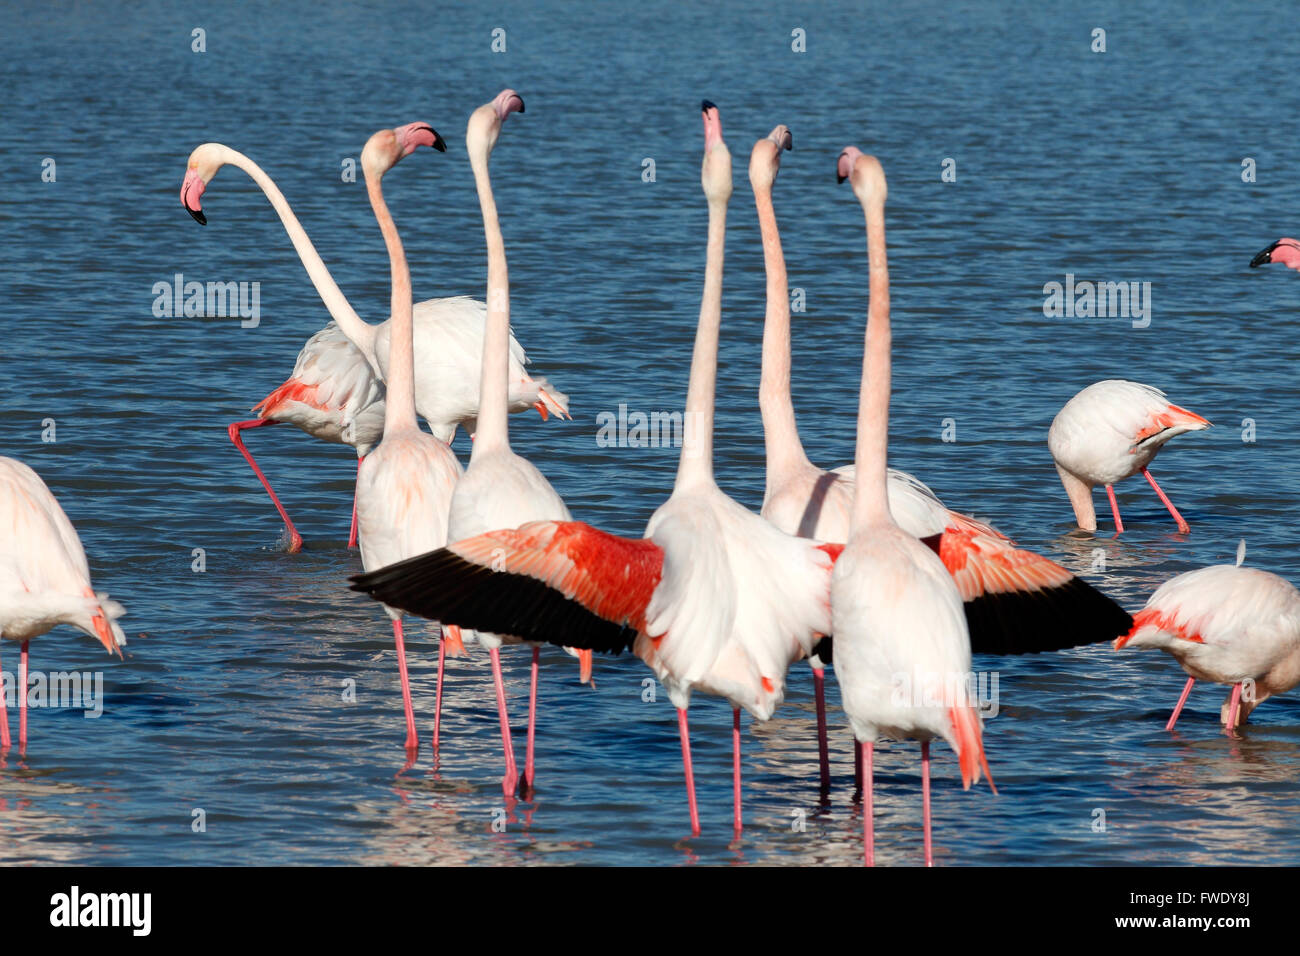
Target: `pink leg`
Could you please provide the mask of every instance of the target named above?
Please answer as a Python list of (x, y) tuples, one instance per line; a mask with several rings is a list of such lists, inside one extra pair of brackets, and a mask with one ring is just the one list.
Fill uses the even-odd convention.
[(739, 708), (733, 708), (733, 805), (734, 831), (738, 836), (743, 830), (742, 806), (741, 793), (741, 747), (740, 712)]
[(874, 745), (870, 742), (855, 742), (855, 751), (858, 755), (857, 763), (864, 768), (863, 812), (864, 822), (864, 861), (866, 866), (874, 866), (874, 834), (873, 811), (873, 779), (872, 766)]
[(418, 751), (418, 739), (416, 730), (405, 654), (402, 623), (400, 619), (394, 619), (393, 624), (395, 643), (402, 689), (407, 735), (405, 746), (409, 756)]
[(283, 520), (290, 537), (289, 553), (301, 552), (302, 539), (264, 474), (244, 444), (240, 432), (245, 429), (278, 424), (275, 420), (257, 419), (255, 420), (233, 423), (228, 426), (229, 437), (243, 455), (266, 490)]
[(505, 758), (506, 770), (502, 783), (504, 794), (508, 797), (514, 796), (518, 782), (517, 767), (514, 754), (506, 706), (506, 699), (499, 654), (499, 648), (491, 648), (490, 654), (497, 699)]
[[(357, 510), (355, 484), (354, 487), (354, 500), (352, 512), (350, 533), (348, 545), (349, 548), (356, 547), (358, 542), (358, 533)], [(364, 456), (358, 456), (357, 471), (358, 478)]]
[(1195, 682), (1195, 678), (1189, 677), (1186, 683), (1182, 693), (1170, 718), (1165, 727), (1166, 731), (1171, 731), (1174, 727), (1179, 716), (1189, 696), (1191, 690)]
[(819, 756), (820, 786), (823, 794), (829, 793), (830, 781), (827, 726), (824, 687), (824, 668), (813, 669), (816, 703)]
[(440, 742), (440, 719), (446, 651), (445, 641), (440, 639), (439, 644), (439, 655), (435, 702), (435, 716), (433, 732), (433, 751), (436, 759), (439, 752)]
[(1116, 536), (1124, 531), (1117, 503), (1116, 497), (1112, 485), (1106, 485), (1106, 490), (1108, 495), (1114, 518), (1116, 530)]
[(923, 741), (921, 745), (922, 757), (923, 813), (924, 844), (925, 866), (933, 867), (930, 798), (930, 774), (929, 741)]
[(1187, 534), (1190, 530), (1189, 526), (1157, 483), (1147, 468), (1143, 468), (1143, 473), (1153, 488), (1160, 499), (1165, 505), (1177, 523), (1180, 533)]
[(678, 709), (679, 732), (681, 740), (684, 770), (692, 832), (692, 836), (700, 836), (700, 830), (690, 749), (687, 713), (686, 709)]
[[(20, 716), (19, 747), (20, 753), (25, 753), (27, 741), (27, 703), (28, 671), (28, 659), (29, 641), (23, 641), (21, 645), (19, 684), (19, 700)], [(1240, 692), (1238, 684), (1238, 697)]]
[(0, 748), (4, 751), (8, 751), (12, 745), (7, 715), (7, 694), (3, 694), (4, 687), (0, 687)]
[(535, 646), (532, 650), (529, 722), (526, 750), (526, 759), (524, 780), (526, 789), (531, 791), (533, 787), (535, 774), (534, 765), (534, 749), (537, 694), (539, 671), (539, 648)]
[[(1242, 704), (1242, 685), (1238, 684), (1232, 684), (1232, 701), (1227, 710), (1227, 731), (1232, 735), (1236, 730), (1236, 713)], [(27, 644), (24, 640), (22, 645), (23, 653), (27, 653)]]

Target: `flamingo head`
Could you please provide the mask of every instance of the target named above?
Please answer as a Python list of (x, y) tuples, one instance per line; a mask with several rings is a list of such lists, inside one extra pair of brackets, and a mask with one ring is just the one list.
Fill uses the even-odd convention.
[(702, 183), (706, 196), (710, 202), (719, 201), (725, 203), (731, 197), (732, 185), (731, 156), (723, 139), (719, 110), (717, 106), (708, 100), (703, 100), (701, 105), (705, 140), (705, 150), (702, 168)]
[(1276, 241), (1253, 257), (1250, 263), (1251, 268), (1270, 263), (1280, 263), (1292, 269), (1300, 270), (1300, 242), (1292, 238), (1285, 237)]
[(756, 190), (770, 190), (778, 172), (782, 150), (792, 150), (792, 134), (786, 125), (777, 125), (768, 136), (756, 142), (751, 153), (749, 176), (752, 187)]
[(201, 198), (207, 184), (226, 161), (223, 155), (223, 147), (215, 143), (206, 143), (196, 148), (189, 157), (187, 168), (180, 192), (180, 199), (184, 207), (199, 224), (206, 225), (207, 220), (201, 206)]
[(843, 183), (846, 179), (850, 180), (854, 193), (863, 204), (873, 201), (883, 205), (887, 196), (887, 186), (882, 166), (875, 156), (862, 153), (857, 147), (848, 146), (840, 154), (837, 161), (837, 181)]
[(380, 177), (404, 157), (409, 155), (422, 145), (445, 153), (446, 145), (442, 138), (428, 123), (416, 122), (392, 129), (381, 130), (370, 137), (362, 151), (361, 160), (363, 170), (368, 177)]
[(490, 102), (480, 107), (471, 114), (466, 130), (466, 147), (471, 157), (489, 155), (494, 147), (503, 123), (512, 112), (525, 112), (525, 106), (522, 97), (512, 89), (508, 88), (503, 90)]

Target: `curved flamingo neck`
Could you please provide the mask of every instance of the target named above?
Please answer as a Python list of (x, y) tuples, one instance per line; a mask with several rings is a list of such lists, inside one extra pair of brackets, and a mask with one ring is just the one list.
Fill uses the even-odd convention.
[(718, 348), (721, 317), (721, 296), (725, 242), (725, 225), (727, 201), (710, 199), (705, 275), (700, 314), (694, 345), (684, 422), (684, 441), (675, 483), (675, 490), (701, 482), (713, 483), (712, 457), (714, 410)]
[(866, 224), (869, 270), (869, 305), (865, 344), (856, 449), (856, 490), (851, 527), (855, 530), (866, 525), (894, 522), (888, 506), (886, 481), (891, 364), (890, 360), (891, 340), (888, 273), (885, 241), (884, 208), (882, 199), (863, 202)]
[(411, 278), (403, 247), (392, 216), (382, 194), (381, 175), (371, 177), (367, 170), (366, 179), (367, 191), (389, 255), (391, 278), (391, 312), (387, 386), (384, 427), (384, 435), (392, 435), (402, 430), (418, 431), (414, 391), (413, 306)]
[(766, 280), (766, 305), (759, 398), (765, 439), (768, 491), (772, 490), (776, 479), (810, 464), (799, 438), (791, 393), (791, 321), (787, 273), (772, 201), (771, 187), (755, 188), (755, 199), (763, 245)]
[(489, 149), (470, 156), (482, 214), (488, 257), (487, 284), (487, 316), (481, 365), (479, 410), (471, 460), (478, 454), (509, 447), (508, 426), (509, 303), (509, 283), (504, 241), (489, 177), (488, 164), (491, 153)]
[(333, 319), (348, 338), (364, 355), (378, 374), (378, 367), (374, 355), (376, 328), (361, 319), (337, 285), (286, 199), (271, 178), (255, 163), (241, 152), (220, 145), (222, 162), (236, 167), (246, 172), (262, 190), (279, 216), (315, 288)]

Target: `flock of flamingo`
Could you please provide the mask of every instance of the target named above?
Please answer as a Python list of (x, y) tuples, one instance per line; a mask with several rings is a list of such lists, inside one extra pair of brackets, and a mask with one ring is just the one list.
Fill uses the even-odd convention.
[[(489, 177), (489, 156), (509, 115), (524, 112), (523, 98), (508, 88), (470, 115), (465, 139), (482, 213), (488, 258), (486, 303), (462, 296), (415, 303), (403, 247), (382, 194), (381, 177), (421, 146), (446, 151), (442, 138), (425, 122), (379, 131), (367, 141), (360, 162), (391, 264), (391, 317), (377, 326), (361, 320), (335, 283), (278, 187), (251, 159), (221, 144), (205, 143), (191, 154), (179, 197), (195, 220), (206, 224), (200, 198), (221, 165), (244, 169), (269, 198), (333, 320), (304, 345), (290, 378), (254, 407), (258, 417), (229, 425), (229, 434), (275, 502), (294, 552), (302, 538), (241, 438), (246, 429), (288, 422), (325, 441), (351, 445), (359, 456), (351, 536), (365, 569), (352, 586), (381, 602), (392, 624), (403, 697), (408, 765), (420, 752), (403, 644), (403, 612), (441, 622), (433, 749), (438, 752), (445, 657), (475, 642), (489, 649), (505, 759), (504, 793), (533, 791), (539, 646), (555, 643), (577, 656), (586, 682), (594, 652), (632, 652), (650, 667), (676, 706), (692, 834), (700, 834), (687, 712), (693, 690), (725, 698), (733, 709), (734, 829), (742, 831), (740, 710), (766, 721), (782, 702), (788, 668), (807, 658), (815, 681), (821, 790), (830, 786), (824, 675), (832, 661), (854, 737), (866, 864), (873, 863), (872, 756), (878, 738), (920, 742), (925, 863), (932, 864), (929, 742), (940, 737), (955, 750), (964, 788), (991, 776), (982, 741), (982, 720), (969, 684), (973, 652), (1023, 655), (1103, 641), (1167, 650), (1190, 676), (1166, 728), (1172, 729), (1196, 679), (1232, 686), (1221, 720), (1231, 735), (1264, 698), (1300, 684), (1300, 592), (1277, 575), (1236, 564), (1197, 569), (1166, 581), (1134, 616), (1065, 568), (1016, 545), (989, 525), (948, 509), (920, 479), (887, 467), (891, 334), (884, 214), (887, 185), (880, 161), (850, 145), (837, 158), (837, 179), (849, 182), (865, 216), (869, 301), (854, 464), (828, 471), (810, 463), (800, 441), (791, 397), (791, 300), (771, 193), (791, 132), (779, 125), (752, 147), (749, 171), (763, 243), (767, 295), (760, 390), (767, 482), (759, 515), (722, 493), (713, 477), (712, 439), (726, 220), (733, 168), (716, 105), (704, 101), (702, 183), (708, 209), (705, 276), (686, 401), (686, 436), (673, 488), (636, 541), (577, 522), (540, 470), (510, 448), (508, 414), (529, 409), (568, 418), (568, 396), (525, 371), (526, 355), (511, 333), (506, 250)], [(93, 589), (79, 537), (42, 479), (22, 462), (0, 457), (0, 636), (21, 644), (20, 687), (26, 688), (29, 639), (59, 624), (72, 624), (121, 656), (123, 607)], [(1047, 441), (1080, 528), (1096, 530), (1092, 488), (1105, 486), (1118, 535), (1123, 529), (1113, 485), (1141, 471), (1185, 534), (1189, 527), (1151, 475), (1148, 464), (1170, 438), (1211, 424), (1147, 385), (1110, 379), (1082, 389), (1055, 417)], [(517, 770), (500, 664), (500, 645), (524, 643), (533, 649), (527, 748), (522, 779)], [(1300, 242), (1283, 238), (1254, 258), (1300, 268)], [(458, 425), (474, 436), (466, 468), (449, 446)], [(19, 694), (19, 748), (26, 748), (26, 694)], [(11, 747), (7, 711), (0, 707), (0, 744)]]

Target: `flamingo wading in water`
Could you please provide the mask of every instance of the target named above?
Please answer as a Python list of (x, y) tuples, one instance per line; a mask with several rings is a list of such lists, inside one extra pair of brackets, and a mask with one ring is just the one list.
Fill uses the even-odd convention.
[(1244, 567), (1245, 541), (1240, 542), (1236, 565), (1216, 565), (1181, 574), (1163, 583), (1135, 616), (1132, 631), (1114, 642), (1116, 650), (1125, 646), (1161, 649), (1172, 655), (1190, 676), (1165, 729), (1172, 731), (1196, 679), (1231, 685), (1231, 693), (1221, 709), (1221, 722), (1231, 734), (1266, 697), (1286, 692), (1300, 684), (1300, 593), (1290, 582), (1270, 572)]
[(659, 677), (677, 710), (692, 833), (700, 833), (691, 757), (687, 711), (693, 689), (727, 698), (733, 709), (733, 824), (741, 831), (739, 709), (745, 708), (758, 720), (767, 720), (782, 700), (788, 664), (809, 654), (815, 635), (829, 633), (829, 571), (841, 547), (790, 536), (726, 496), (713, 480), (712, 445), (726, 210), (732, 189), (731, 158), (723, 140), (718, 108), (705, 100), (702, 109), (706, 145), (701, 178), (709, 209), (705, 279), (687, 397), (684, 441), (672, 495), (653, 513), (643, 540), (625, 539), (574, 521), (534, 521), (513, 530), (492, 531), (385, 569), (354, 577), (354, 588), (390, 605), (447, 623), (575, 647), (615, 652), (631, 648)]
[(932, 865), (929, 777), (929, 743), (935, 736), (947, 740), (958, 754), (964, 788), (979, 781), (981, 768), (993, 786), (983, 749), (981, 719), (969, 697), (971, 649), (961, 595), (942, 559), (894, 521), (886, 487), (891, 336), (884, 210), (887, 188), (883, 170), (875, 158), (848, 146), (837, 161), (839, 179), (849, 179), (865, 213), (869, 264), (869, 303), (857, 437), (854, 500), (850, 536), (832, 574), (831, 604), (836, 670), (844, 705), (862, 756), (865, 863), (874, 863), (872, 756), (875, 742), (880, 736), (921, 741), (925, 864)]
[[(957, 583), (963, 599), (972, 648), (979, 653), (1026, 653), (1059, 649), (1113, 638), (1127, 632), (1132, 620), (1117, 604), (1057, 563), (1020, 548), (993, 527), (947, 508), (925, 484), (906, 472), (887, 469), (887, 488), (891, 514), (901, 528), (937, 551)], [(793, 147), (789, 129), (780, 125), (753, 146), (749, 169), (763, 242), (766, 283), (766, 304), (759, 397), (766, 451), (766, 484), (761, 515), (785, 532), (822, 541), (847, 542), (850, 531), (855, 481), (853, 464), (827, 472), (811, 463), (799, 438), (791, 392), (791, 319), (787, 274), (772, 199), (782, 151)], [(823, 792), (830, 786), (825, 724), (823, 657), (829, 661), (834, 639), (820, 640), (812, 657), (818, 724), (820, 773)]]
[(1092, 384), (1072, 397), (1055, 417), (1049, 430), (1048, 445), (1081, 529), (1094, 532), (1097, 527), (1091, 489), (1100, 483), (1106, 487), (1118, 534), (1124, 531), (1113, 486), (1118, 481), (1141, 471), (1174, 518), (1181, 534), (1191, 530), (1147, 468), (1164, 443), (1185, 432), (1209, 428), (1210, 421), (1168, 401), (1163, 391), (1147, 385), (1123, 380), (1106, 380)]
[[(448, 505), (462, 468), (448, 444), (419, 429), (415, 407), (411, 280), (400, 238), (382, 195), (381, 180), (386, 171), (421, 145), (446, 150), (440, 136), (427, 124), (415, 123), (372, 135), (361, 155), (367, 190), (388, 249), (392, 276), (392, 333), (389, 339), (389, 386), (382, 442), (361, 462), (357, 484), (357, 511), (361, 555), (364, 568), (374, 569), (445, 545)], [(411, 760), (419, 750), (405, 656), (401, 612), (391, 607), (385, 608), (392, 622), (400, 675), (407, 732), (405, 747)]]
[[(12, 458), (0, 457), (0, 638), (21, 642), (20, 669), (16, 686), (20, 712), (19, 749), (25, 751), (27, 739), (27, 681), (29, 640), (61, 624), (72, 625), (97, 640), (111, 653), (122, 657), (121, 648), (127, 640), (116, 620), (126, 612), (120, 604), (93, 590), (84, 550), (77, 533), (58, 502), (38, 474), (28, 466)], [(0, 748), (10, 749), (11, 741), (5, 701), (0, 698)]]

